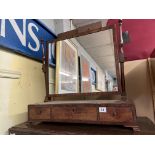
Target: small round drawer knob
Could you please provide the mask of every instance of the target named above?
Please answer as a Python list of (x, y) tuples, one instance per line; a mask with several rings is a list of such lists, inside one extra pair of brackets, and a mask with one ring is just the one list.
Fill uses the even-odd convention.
[(42, 110), (37, 110), (36, 112), (39, 116), (42, 112)]
[(115, 110), (112, 115), (113, 115), (114, 118), (117, 114), (117, 112)]
[(76, 112), (76, 109), (74, 108), (71, 110), (74, 112)]

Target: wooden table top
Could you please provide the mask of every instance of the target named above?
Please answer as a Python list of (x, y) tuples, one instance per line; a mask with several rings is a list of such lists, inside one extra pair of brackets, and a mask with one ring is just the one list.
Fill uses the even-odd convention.
[(140, 135), (155, 135), (155, 126), (152, 121), (145, 117), (139, 117), (137, 120), (141, 131), (139, 132), (134, 133), (132, 129), (130, 128), (126, 128), (121, 126), (107, 125), (96, 125), (80, 124), (62, 123), (47, 123), (47, 122), (36, 124), (30, 124), (27, 122), (20, 124), (9, 129), (9, 134), (26, 135), (131, 135), (135, 134)]

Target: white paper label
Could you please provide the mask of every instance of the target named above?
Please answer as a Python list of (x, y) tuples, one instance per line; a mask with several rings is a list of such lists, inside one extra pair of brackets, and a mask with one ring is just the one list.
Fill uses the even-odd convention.
[(103, 112), (106, 113), (107, 111), (106, 107), (99, 107), (99, 112)]

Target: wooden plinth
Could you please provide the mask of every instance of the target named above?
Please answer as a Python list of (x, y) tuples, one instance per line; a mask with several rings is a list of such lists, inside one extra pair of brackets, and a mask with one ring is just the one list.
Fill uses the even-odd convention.
[(137, 119), (137, 123), (140, 128), (140, 130), (139, 132), (135, 132), (130, 128), (126, 128), (122, 126), (116, 125), (103, 125), (85, 124), (59, 123), (55, 123), (47, 122), (36, 124), (31, 124), (28, 122), (23, 123), (13, 127), (9, 129), (9, 134), (26, 135), (136, 135), (134, 134), (143, 135), (155, 135), (155, 126), (148, 118), (144, 117), (140, 117), (138, 118)]

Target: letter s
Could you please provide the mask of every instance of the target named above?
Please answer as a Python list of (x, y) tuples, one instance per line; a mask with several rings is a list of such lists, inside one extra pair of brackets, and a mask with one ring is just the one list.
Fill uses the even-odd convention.
[(36, 44), (36, 47), (32, 47), (29, 41), (28, 46), (31, 50), (35, 51), (39, 51), (40, 45), (40, 43), (38, 39), (32, 30), (32, 27), (35, 27), (38, 32), (38, 27), (34, 24), (33, 23), (29, 23), (28, 26), (28, 31), (30, 35)]

